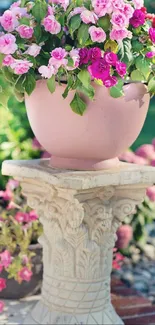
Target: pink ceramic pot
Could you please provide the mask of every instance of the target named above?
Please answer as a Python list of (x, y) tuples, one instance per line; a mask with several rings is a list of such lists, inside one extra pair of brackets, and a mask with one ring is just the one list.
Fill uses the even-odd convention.
[(133, 143), (139, 134), (141, 130), (145, 120), (149, 105), (150, 97), (145, 86), (140, 83), (126, 85), (124, 88), (125, 92), (125, 97), (117, 99), (112, 98), (109, 94), (109, 90), (104, 87), (95, 85), (96, 91), (95, 100), (91, 101), (85, 98), (88, 105), (85, 113), (82, 117), (72, 112), (70, 107), (70, 103), (74, 95), (74, 91), (71, 91), (67, 99), (63, 99), (62, 94), (66, 85), (56, 86), (56, 90), (52, 95), (48, 90), (45, 79), (37, 82), (37, 86), (31, 96), (26, 96), (26, 104), (28, 117), (33, 131), (42, 146), (52, 155), (51, 164), (53, 167), (62, 168), (84, 170), (94, 170), (112, 167), (118, 163), (117, 157)]

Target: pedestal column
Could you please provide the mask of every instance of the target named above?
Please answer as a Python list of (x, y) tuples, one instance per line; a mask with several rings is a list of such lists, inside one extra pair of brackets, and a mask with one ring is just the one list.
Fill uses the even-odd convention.
[(132, 214), (135, 210), (136, 205), (143, 201), (147, 186), (155, 182), (155, 168), (139, 167), (126, 164), (122, 164), (119, 168), (110, 171), (90, 172), (78, 172), (64, 171), (48, 168), (48, 161), (43, 162), (39, 161), (33, 161), (31, 162), (5, 162), (3, 166), (3, 173), (11, 175), (20, 180), (22, 186), (23, 192), (27, 197), (29, 206), (37, 211), (44, 228), (44, 232), (39, 240), (43, 247), (44, 276), (41, 300), (26, 320), (24, 324), (102, 324), (106, 325), (116, 324), (121, 325), (123, 322), (116, 313), (111, 303), (110, 292), (110, 277), (112, 268), (113, 250), (116, 238), (116, 232), (125, 216)]

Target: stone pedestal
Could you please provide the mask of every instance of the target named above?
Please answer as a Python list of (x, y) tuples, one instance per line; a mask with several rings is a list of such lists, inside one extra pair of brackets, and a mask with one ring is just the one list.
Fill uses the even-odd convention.
[(41, 300), (26, 320), (24, 324), (100, 324), (108, 325), (115, 324), (122, 325), (122, 321), (116, 313), (111, 303), (110, 292), (110, 278), (112, 266), (113, 250), (116, 239), (116, 232), (125, 216), (134, 213), (136, 205), (143, 201), (145, 194), (146, 188), (155, 182), (155, 168), (121, 163), (116, 169), (93, 172), (83, 172), (52, 169), (48, 166), (49, 160), (36, 160), (32, 161), (9, 161), (3, 163), (3, 174), (12, 176), (20, 181), (23, 191), (27, 198), (29, 206), (37, 211), (44, 228), (44, 233), (39, 240), (43, 247), (44, 276)]

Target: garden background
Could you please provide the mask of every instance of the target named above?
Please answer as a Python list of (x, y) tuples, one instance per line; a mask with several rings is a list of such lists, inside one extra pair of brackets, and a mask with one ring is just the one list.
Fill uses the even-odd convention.
[[(29, 250), (29, 244), (35, 243), (42, 230), (35, 212), (30, 210), (26, 205), (25, 199), (22, 196), (19, 188), (16, 183), (8, 183), (8, 179), (0, 174), (0, 273), (6, 271), (11, 278), (15, 278), (19, 283), (30, 280), (32, 276), (32, 264), (31, 259), (33, 256)], [(14, 93), (11, 94), (11, 91), (1, 75), (0, 76), (0, 170), (3, 161), (10, 159), (30, 159), (42, 157), (46, 157), (47, 155), (40, 146), (33, 134), (28, 121), (24, 104), (17, 101)], [(138, 207), (136, 213), (131, 217), (126, 219), (125, 224), (118, 234), (118, 239), (117, 246), (121, 253), (115, 255), (114, 268), (119, 270), (122, 259), (122, 255), (130, 257), (132, 261), (136, 262), (140, 257), (134, 257), (139, 256), (146, 255), (146, 249), (150, 244), (155, 251), (155, 233), (153, 238), (154, 242), (149, 243), (148, 239), (154, 228), (155, 222), (155, 186), (152, 190), (148, 191), (148, 195), (144, 203)], [(152, 144), (152, 141), (155, 136), (155, 98), (151, 100), (148, 116), (142, 131), (137, 140), (133, 145), (131, 149), (134, 151), (140, 146), (144, 144)], [(139, 155), (136, 162), (142, 163), (144, 158), (148, 158), (153, 161), (155, 167), (155, 140), (152, 145)], [(13, 1), (9, 0), (0, 0), (0, 14), (9, 7)], [(145, 3), (149, 12), (155, 13), (155, 0), (146, 0)], [(5, 281), (1, 281), (0, 286), (0, 293), (6, 285)], [(139, 289), (146, 291), (144, 286)], [(151, 256), (155, 261), (155, 254)], [(152, 249), (149, 246), (149, 255)], [(21, 253), (17, 257), (17, 251)], [(151, 148), (152, 152), (148, 153)], [(1, 296), (3, 299), (3, 292)], [(143, 156), (148, 155), (148, 157)]]

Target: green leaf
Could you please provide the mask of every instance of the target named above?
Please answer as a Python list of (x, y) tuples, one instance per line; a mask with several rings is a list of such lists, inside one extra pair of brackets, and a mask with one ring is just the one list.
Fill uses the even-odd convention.
[(30, 95), (31, 95), (34, 90), (36, 86), (36, 81), (33, 75), (29, 73), (29, 74), (26, 75), (26, 78), (24, 82), (23, 81), (23, 85), (27, 94)]
[(150, 62), (142, 56), (139, 56), (136, 60), (136, 64), (135, 62), (136, 67), (143, 75), (146, 81), (147, 80), (148, 80), (150, 73), (151, 73)]
[(88, 31), (90, 26), (86, 24), (82, 24), (78, 30), (77, 38), (80, 45), (80, 46), (84, 46), (86, 42), (89, 38), (89, 33)]
[(70, 67), (74, 67), (74, 62), (72, 58), (70, 57), (68, 57), (67, 60), (68, 60), (68, 64), (66, 64)]
[(131, 76), (131, 80), (136, 81), (142, 81), (140, 82), (144, 81), (144, 77), (139, 70), (135, 69), (137, 70), (132, 71)]
[(110, 89), (110, 94), (113, 98), (117, 98), (122, 97), (124, 93), (123, 92), (123, 87), (124, 83), (121, 79), (119, 80), (117, 85), (111, 88)]
[(26, 76), (24, 75), (23, 75), (19, 76), (19, 77), (16, 81), (15, 86), (14, 86), (16, 90), (17, 91), (21, 93), (24, 93), (24, 81), (26, 80)]
[(70, 105), (72, 109), (72, 111), (81, 116), (83, 115), (86, 109), (86, 103), (82, 100), (77, 92), (76, 92), (72, 101), (70, 104)]
[(153, 94), (155, 94), (155, 77), (151, 78), (151, 79), (148, 84), (148, 91), (152, 93)]
[(125, 62), (126, 63), (128, 67), (132, 64), (133, 60), (132, 46), (131, 41), (130, 39), (126, 39), (123, 43), (124, 47), (124, 55), (123, 62)]
[(36, 41), (39, 42), (40, 42), (40, 41), (42, 34), (42, 30), (40, 25), (37, 25), (34, 29), (34, 34), (36, 38)]
[(63, 98), (66, 98), (68, 95), (69, 91), (72, 87), (74, 83), (73, 77), (70, 75), (69, 74), (67, 86), (65, 89), (64, 93), (62, 94)]
[(36, 0), (35, 4), (32, 9), (32, 13), (36, 20), (36, 21), (40, 23), (42, 19), (44, 19), (47, 13), (48, 6), (47, 5), (46, 1), (44, 0)]
[(76, 15), (72, 17), (71, 18), (69, 22), (69, 24), (70, 30), (72, 34), (79, 28), (81, 23), (81, 19), (80, 15)]
[(144, 45), (137, 40), (133, 40), (132, 43), (133, 52), (140, 52), (144, 47)]
[(78, 75), (78, 77), (81, 82), (84, 86), (85, 88), (89, 88), (91, 80), (89, 72), (86, 70), (81, 70)]
[(48, 78), (47, 85), (49, 90), (52, 94), (55, 90), (56, 88), (55, 76), (53, 75), (49, 80)]
[(19, 21), (21, 25), (31, 26), (30, 25), (30, 19), (25, 17), (22, 17)]
[(5, 55), (0, 53), (0, 70), (2, 67), (3, 60), (5, 56)]
[(14, 84), (15, 80), (15, 76), (14, 76), (13, 72), (10, 71), (8, 67), (3, 67), (2, 71), (7, 81), (13, 84)]
[(98, 22), (97, 22), (99, 27), (100, 27), (105, 31), (107, 32), (109, 30), (110, 24), (110, 16), (109, 15), (105, 15), (104, 17), (99, 18)]
[(84, 87), (82, 83), (80, 83), (79, 85), (78, 83), (77, 89), (78, 91), (83, 93), (85, 95), (92, 100), (94, 99), (95, 93), (95, 88), (94, 90), (93, 86), (89, 85), (89, 87), (87, 88)]

